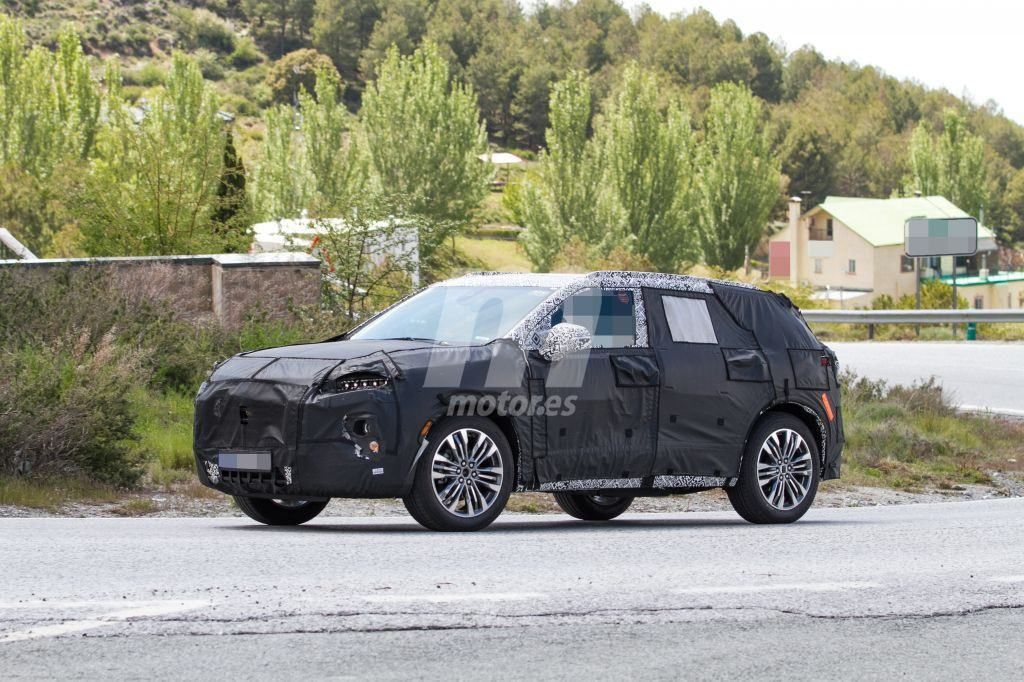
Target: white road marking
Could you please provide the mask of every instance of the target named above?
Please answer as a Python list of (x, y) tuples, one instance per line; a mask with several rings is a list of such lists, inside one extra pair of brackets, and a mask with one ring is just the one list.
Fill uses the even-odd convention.
[(966, 404), (961, 404), (956, 407), (961, 411), (979, 413), (991, 413), (996, 415), (1000, 415), (1016, 417), (1024, 417), (1024, 410), (1011, 408), (974, 405)]
[(383, 603), (403, 603), (416, 602), (441, 603), (471, 601), (516, 601), (546, 598), (546, 594), (538, 593), (466, 593), (428, 594), (392, 594), (370, 595), (363, 597), (364, 601)]
[(674, 594), (692, 595), (699, 594), (745, 594), (765, 592), (791, 591), (814, 592), (832, 592), (852, 590), (878, 588), (879, 584), (871, 582), (820, 582), (818, 583), (777, 583), (757, 585), (727, 586), (710, 586), (673, 589)]
[(90, 630), (114, 623), (141, 618), (150, 618), (178, 613), (208, 606), (209, 602), (196, 600), (139, 602), (80, 602), (40, 601), (0, 604), (0, 608), (109, 608), (114, 605), (123, 607), (119, 610), (105, 613), (85, 619), (69, 620), (57, 624), (37, 626), (0, 635), (0, 644), (58, 636)]

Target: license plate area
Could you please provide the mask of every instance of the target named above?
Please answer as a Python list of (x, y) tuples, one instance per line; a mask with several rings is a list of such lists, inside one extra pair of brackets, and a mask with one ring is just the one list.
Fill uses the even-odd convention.
[(271, 469), (271, 453), (268, 451), (261, 451), (251, 452), (218, 452), (218, 465), (221, 470), (249, 471), (258, 472), (269, 472)]

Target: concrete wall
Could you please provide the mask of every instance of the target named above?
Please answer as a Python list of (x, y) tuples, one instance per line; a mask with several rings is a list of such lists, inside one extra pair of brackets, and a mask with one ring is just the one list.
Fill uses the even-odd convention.
[(109, 277), (110, 285), (132, 297), (166, 303), (181, 317), (199, 322), (217, 322), (231, 328), (237, 328), (250, 313), (262, 312), (271, 318), (288, 318), (293, 307), (318, 304), (320, 293), (320, 261), (305, 253), (272, 253), (268, 254), (232, 254), (187, 256), (67, 259), (16, 260), (0, 261), (0, 267), (20, 277), (44, 282), (65, 269), (81, 273), (99, 273)]

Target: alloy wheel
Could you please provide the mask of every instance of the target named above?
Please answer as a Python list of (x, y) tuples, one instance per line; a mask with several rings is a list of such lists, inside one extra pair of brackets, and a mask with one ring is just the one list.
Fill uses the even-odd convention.
[(501, 490), (503, 479), (503, 462), (499, 447), (488, 435), (478, 429), (464, 428), (452, 432), (439, 444), (433, 456), (431, 471), (433, 490), (439, 502), (453, 515), (468, 518), (479, 516), (493, 505)]
[(791, 429), (783, 428), (772, 432), (764, 441), (758, 455), (757, 466), (758, 487), (768, 504), (777, 509), (785, 511), (797, 507), (806, 497), (812, 485), (814, 463), (810, 447), (799, 433)]

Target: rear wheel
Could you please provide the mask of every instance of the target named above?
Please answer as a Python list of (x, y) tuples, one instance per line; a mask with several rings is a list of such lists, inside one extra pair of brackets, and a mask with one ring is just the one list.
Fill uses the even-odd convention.
[(601, 521), (610, 520), (624, 513), (630, 506), (634, 498), (575, 493), (555, 493), (554, 497), (558, 505), (568, 514), (578, 519), (592, 521)]
[(734, 508), (747, 521), (760, 524), (791, 523), (801, 518), (814, 501), (819, 481), (818, 448), (807, 426), (793, 415), (775, 412), (762, 420), (752, 434), (745, 451), (737, 485), (725, 489)]
[(321, 513), (328, 504), (329, 500), (317, 501), (271, 499), (235, 496), (234, 499), (239, 508), (248, 516), (257, 522), (269, 525), (298, 525), (306, 522), (314, 518)]
[(490, 420), (474, 417), (447, 420), (430, 431), (428, 450), (420, 457), (411, 493), (402, 500), (414, 519), (428, 529), (440, 531), (475, 531), (487, 527), (503, 510), (514, 483), (513, 458), (507, 440), (499, 428)]

